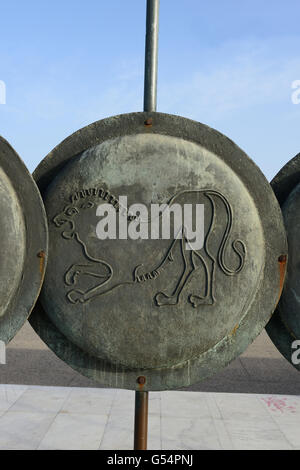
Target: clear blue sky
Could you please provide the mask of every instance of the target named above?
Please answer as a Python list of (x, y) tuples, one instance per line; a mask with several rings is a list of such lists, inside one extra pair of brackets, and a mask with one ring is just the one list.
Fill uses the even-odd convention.
[[(160, 17), (158, 99), (158, 111), (182, 115), (212, 126), (234, 140), (261, 168), (270, 180), (283, 164), (300, 151), (300, 105), (291, 104), (291, 83), (300, 78), (300, 2), (296, 0), (209, 0), (161, 0)], [(96, 120), (115, 114), (142, 110), (145, 19), (145, 0), (42, 0), (12, 0), (1, 2), (0, 51), (0, 79), (6, 83), (7, 91), (6, 104), (0, 105), (0, 132), (14, 147), (32, 171), (41, 159), (56, 145), (74, 131)]]

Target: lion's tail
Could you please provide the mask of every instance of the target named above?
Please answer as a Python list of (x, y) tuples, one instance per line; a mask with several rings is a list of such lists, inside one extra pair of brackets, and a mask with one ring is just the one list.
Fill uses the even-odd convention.
[(227, 222), (223, 237), (219, 248), (218, 255), (218, 259), (219, 265), (221, 269), (226, 275), (231, 276), (236, 274), (241, 271), (244, 265), (246, 253), (246, 247), (243, 241), (239, 239), (235, 239), (231, 244), (232, 249), (234, 253), (238, 256), (239, 260), (238, 266), (233, 269), (229, 267), (226, 263), (225, 258), (226, 251), (228, 247), (228, 242), (232, 227), (232, 210), (230, 205), (226, 198), (221, 194), (214, 191), (210, 191), (205, 194), (209, 197), (209, 195), (214, 195), (221, 199), (225, 207), (227, 214)]

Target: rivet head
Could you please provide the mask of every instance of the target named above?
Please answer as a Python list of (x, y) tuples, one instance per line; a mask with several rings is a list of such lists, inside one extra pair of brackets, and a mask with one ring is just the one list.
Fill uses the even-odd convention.
[(287, 258), (287, 256), (285, 255), (280, 255), (278, 258), (278, 262), (282, 263), (285, 262), (286, 262)]
[(152, 118), (149, 118), (145, 120), (144, 125), (147, 127), (151, 127), (153, 123), (153, 122)]
[(144, 385), (146, 382), (146, 377), (142, 376), (141, 376), (137, 378), (137, 383), (141, 385)]

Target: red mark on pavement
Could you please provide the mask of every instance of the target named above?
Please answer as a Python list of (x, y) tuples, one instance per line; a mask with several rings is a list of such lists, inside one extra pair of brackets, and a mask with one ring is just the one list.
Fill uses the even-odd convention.
[(272, 396), (270, 397), (263, 397), (262, 399), (266, 404), (271, 411), (285, 413), (285, 412), (290, 413), (296, 413), (296, 407), (297, 403), (295, 402), (291, 402), (291, 400), (287, 397), (277, 397)]

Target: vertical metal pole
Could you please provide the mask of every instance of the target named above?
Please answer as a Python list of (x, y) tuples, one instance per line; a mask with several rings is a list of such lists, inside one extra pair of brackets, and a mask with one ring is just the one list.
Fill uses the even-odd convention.
[[(159, 8), (159, 0), (147, 0), (146, 29), (145, 54), (144, 96), (144, 111), (149, 112), (156, 111), (157, 97), (157, 75), (158, 53), (158, 30)], [(137, 381), (141, 389), (135, 392), (135, 411), (134, 434), (134, 450), (147, 450), (148, 419), (148, 392), (141, 390), (146, 381), (146, 377), (139, 377)]]
[(145, 64), (144, 87), (144, 111), (149, 112), (156, 111), (157, 99), (157, 75), (158, 53), (158, 34), (159, 12), (159, 0), (147, 0), (146, 32), (145, 55)]
[(135, 391), (135, 412), (134, 435), (134, 450), (146, 450), (147, 448), (148, 421), (148, 391)]

